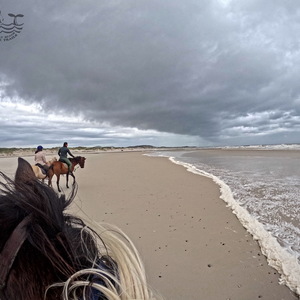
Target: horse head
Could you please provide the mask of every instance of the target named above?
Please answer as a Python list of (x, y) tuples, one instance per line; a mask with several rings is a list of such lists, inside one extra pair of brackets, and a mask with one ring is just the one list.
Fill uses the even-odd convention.
[(81, 168), (84, 168), (85, 164), (85, 162), (86, 158), (84, 157), (79, 156), (75, 157), (76, 164), (77, 162)]

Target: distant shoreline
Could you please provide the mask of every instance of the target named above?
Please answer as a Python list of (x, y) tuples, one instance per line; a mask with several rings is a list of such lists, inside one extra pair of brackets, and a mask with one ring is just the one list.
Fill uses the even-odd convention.
[[(76, 154), (80, 154), (85, 153), (92, 154), (117, 152), (154, 151), (229, 151), (231, 152), (236, 151), (237, 153), (242, 151), (245, 153), (246, 151), (250, 152), (255, 151), (287, 151), (300, 152), (300, 144), (283, 144), (281, 145), (263, 145), (249, 146), (251, 145), (243, 146), (231, 146), (209, 147), (185, 146), (170, 147), (162, 146), (157, 147), (149, 145), (142, 145), (123, 147), (119, 147), (109, 146), (103, 147), (99, 146), (93, 147), (85, 147), (81, 146), (77, 147), (69, 147), (72, 153)], [(0, 148), (0, 158), (24, 156), (24, 157), (33, 155), (36, 149), (37, 148), (19, 148), (15, 147), (9, 148)], [(45, 154), (48, 155), (56, 155), (60, 147), (54, 147), (50, 148), (44, 148)]]
[[(114, 152), (121, 152), (148, 151), (159, 151), (192, 150), (198, 150), (202, 148), (196, 147), (190, 147), (186, 146), (180, 147), (165, 147), (143, 146), (130, 146), (128, 147), (73, 147), (69, 147), (70, 151), (75, 154), (79, 154), (86, 153), (93, 154), (109, 152), (109, 153)], [(0, 157), (8, 158), (6, 157), (30, 156), (34, 154), (36, 148), (0, 148)], [(45, 154), (48, 155), (55, 155), (58, 153), (59, 147), (55, 147), (53, 148), (44, 148)]]

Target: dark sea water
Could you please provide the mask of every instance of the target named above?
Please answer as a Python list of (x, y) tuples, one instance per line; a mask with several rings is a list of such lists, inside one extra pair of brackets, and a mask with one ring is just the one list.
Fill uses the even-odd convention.
[(221, 149), (203, 149), (195, 151), (159, 151), (152, 155), (169, 157), (175, 163), (184, 165), (189, 171), (212, 178), (220, 187), (221, 197), (231, 208), (245, 227), (259, 243), (263, 253), (267, 256), (269, 264), (278, 270), (281, 275), (281, 281), (286, 284), (294, 291), (300, 293), (300, 187), (300, 150), (282, 147), (271, 150), (263, 148)]

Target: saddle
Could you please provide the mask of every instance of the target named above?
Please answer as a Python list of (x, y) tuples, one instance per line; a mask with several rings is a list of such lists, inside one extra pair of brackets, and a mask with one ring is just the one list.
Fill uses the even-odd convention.
[(38, 166), (41, 170), (41, 172), (45, 175), (47, 175), (47, 171), (44, 167), (44, 166), (39, 163), (37, 163), (36, 166)]

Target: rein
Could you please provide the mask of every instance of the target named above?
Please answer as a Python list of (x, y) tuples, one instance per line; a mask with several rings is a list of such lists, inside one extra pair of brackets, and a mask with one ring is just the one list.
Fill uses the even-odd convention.
[(74, 166), (73, 172), (75, 172), (79, 167), (78, 163), (77, 165)]
[(10, 236), (6, 242), (2, 251), (0, 254), (0, 300), (5, 300), (6, 298), (4, 295), (3, 291), (6, 285), (9, 273), (20, 249), (24, 242), (27, 238), (29, 234), (26, 226), (31, 220), (31, 215), (28, 215), (19, 223)]

